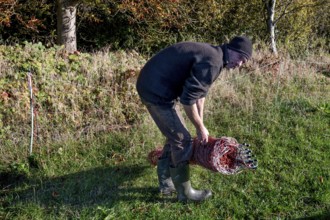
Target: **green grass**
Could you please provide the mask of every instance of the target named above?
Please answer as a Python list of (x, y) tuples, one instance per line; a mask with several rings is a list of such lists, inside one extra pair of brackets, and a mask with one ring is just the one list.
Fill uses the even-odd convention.
[[(212, 200), (199, 204), (191, 204), (185, 205), (176, 203), (174, 197), (162, 198), (157, 192), (157, 186), (156, 169), (148, 164), (146, 157), (147, 152), (153, 148), (152, 136), (146, 140), (138, 133), (155, 128), (133, 129), (128, 132), (119, 133), (100, 138), (91, 142), (79, 142), (62, 146), (53, 146), (54, 152), (50, 153), (42, 152), (37, 159), (41, 168), (30, 168), (28, 173), (21, 172), (7, 181), (2, 181), (2, 207), (1, 214), (4, 219), (168, 219), (293, 219), (317, 216), (321, 218), (329, 215), (330, 196), (329, 189), (329, 156), (326, 152), (329, 148), (329, 144), (325, 140), (325, 136), (328, 131), (329, 120), (323, 117), (321, 113), (315, 111), (309, 117), (307, 122), (303, 122), (297, 115), (284, 123), (279, 122), (278, 127), (269, 126), (279, 132), (271, 133), (260, 132), (260, 125), (252, 128), (252, 133), (257, 135), (253, 138), (244, 137), (254, 144), (253, 148), (259, 160), (259, 168), (254, 172), (246, 172), (233, 176), (225, 176), (205, 170), (199, 167), (192, 167), (191, 179), (196, 188), (210, 188), (214, 194)], [(287, 129), (290, 123), (296, 123), (294, 127)], [(283, 120), (288, 117), (288, 113), (282, 114)], [(238, 136), (245, 136), (242, 132)]]
[[(197, 166), (191, 166), (191, 180), (194, 188), (209, 188), (213, 193), (212, 199), (201, 203), (180, 204), (176, 202), (175, 196), (169, 197), (162, 197), (158, 194), (157, 185), (156, 169), (147, 162), (147, 154), (164, 140), (149, 116), (143, 111), (140, 116), (144, 120), (139, 124), (134, 124), (129, 129), (100, 135), (94, 138), (84, 139), (44, 146), (39, 144), (35, 149), (35, 156), (29, 160), (20, 154), (9, 163), (2, 163), (0, 169), (0, 219), (330, 219), (330, 117), (329, 113), (330, 95), (330, 82), (328, 76), (313, 72), (309, 69), (304, 72), (298, 71), (297, 67), (289, 72), (284, 67), (277, 72), (256, 70), (251, 74), (244, 72), (225, 72), (211, 90), (207, 100), (205, 123), (211, 135), (216, 137), (227, 136), (235, 137), (238, 141), (250, 143), (251, 147), (259, 162), (258, 170), (227, 176), (214, 173)], [(188, 124), (189, 129), (193, 132), (192, 125)]]

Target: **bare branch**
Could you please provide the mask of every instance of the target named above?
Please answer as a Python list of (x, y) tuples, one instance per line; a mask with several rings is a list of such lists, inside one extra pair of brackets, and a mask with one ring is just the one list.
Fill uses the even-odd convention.
[[(276, 23), (280, 20), (285, 16), (289, 14), (297, 12), (302, 9), (304, 8), (311, 7), (315, 7), (323, 4), (319, 2), (319, 3), (304, 4), (299, 6), (295, 7), (288, 11), (285, 11), (281, 14), (280, 14), (278, 18), (274, 20), (274, 23)], [(324, 2), (326, 2), (325, 0)]]
[(286, 12), (286, 11), (291, 4), (292, 4), (293, 0), (289, 0), (289, 2), (288, 0), (286, 4), (281, 6), (278, 14), (280, 15)]

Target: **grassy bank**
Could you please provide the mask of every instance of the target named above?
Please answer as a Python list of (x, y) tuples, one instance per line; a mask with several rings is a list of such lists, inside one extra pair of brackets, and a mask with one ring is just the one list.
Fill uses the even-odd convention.
[[(216, 137), (225, 136), (235, 137), (239, 142), (248, 142), (259, 160), (259, 168), (254, 172), (245, 172), (232, 176), (226, 176), (211, 172), (196, 166), (192, 167), (191, 178), (194, 188), (210, 188), (214, 195), (212, 199), (200, 204), (180, 204), (175, 202), (175, 196), (163, 199), (157, 192), (157, 180), (155, 167), (150, 166), (146, 159), (147, 153), (162, 143), (163, 139), (150, 118), (139, 104), (130, 107), (137, 120), (130, 123), (124, 122), (129, 128), (104, 132), (90, 138), (83, 136), (45, 144), (39, 143), (36, 148), (35, 155), (28, 160), (24, 149), (14, 144), (1, 149), (2, 156), (0, 186), (0, 218), (7, 219), (239, 219), (324, 219), (330, 218), (330, 140), (330, 98), (329, 57), (323, 56), (311, 57), (305, 60), (292, 60), (288, 57), (280, 59), (272, 57), (265, 52), (258, 51), (251, 62), (240, 71), (223, 72), (211, 90), (207, 100), (205, 123), (211, 135)], [(117, 108), (111, 105), (106, 111), (112, 112)], [(89, 57), (96, 62), (99, 58)], [(94, 120), (85, 115), (86, 120)], [(194, 132), (190, 123), (188, 127)]]
[(138, 112), (144, 111), (140, 105), (134, 83), (134, 78), (145, 61), (143, 57), (133, 51), (129, 52), (120, 51), (112, 52), (106, 49), (92, 54), (83, 53), (79, 54), (67, 54), (60, 48), (47, 48), (40, 44), (33, 44), (27, 43), (23, 46), (0, 46), (0, 145), (2, 146), (0, 159), (4, 161), (10, 161), (18, 157), (26, 156), (28, 146), (30, 142), (31, 122), (30, 91), (29, 91), (27, 74), (32, 73), (32, 83), (34, 114), (34, 140), (36, 148), (54, 143), (62, 143), (74, 139), (91, 138), (102, 133), (106, 133), (116, 130), (126, 129), (135, 122), (140, 120)]

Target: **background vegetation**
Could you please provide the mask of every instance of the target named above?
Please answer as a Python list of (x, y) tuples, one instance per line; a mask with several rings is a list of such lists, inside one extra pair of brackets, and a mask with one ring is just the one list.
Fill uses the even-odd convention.
[[(243, 219), (328, 219), (330, 215), (330, 153), (330, 104), (329, 5), (322, 1), (305, 0), (295, 1), (281, 1), (277, 6), (276, 34), (279, 45), (279, 57), (269, 53), (266, 11), (263, 5), (268, 1), (218, 1), (214, 0), (200, 1), (169, 0), (79, 1), (77, 31), (79, 52), (67, 53), (64, 48), (56, 45), (56, 6), (53, 1), (24, 1), (2, 0), (0, 4), (0, 147), (0, 219)], [(240, 70), (222, 72), (209, 94), (205, 111), (205, 123), (213, 137), (228, 136), (235, 137), (240, 142), (249, 142), (259, 161), (259, 169), (254, 172), (246, 172), (233, 176), (225, 176), (208, 171), (196, 166), (191, 169), (193, 187), (211, 189), (215, 196), (205, 203), (184, 205), (175, 202), (175, 195), (163, 199), (157, 193), (157, 183), (156, 170), (146, 160), (147, 153), (163, 143), (163, 138), (138, 98), (135, 89), (135, 81), (140, 69), (152, 54), (168, 44), (183, 40), (202, 41), (218, 44), (225, 42), (236, 34), (247, 34), (253, 38), (255, 51), (252, 60)], [(32, 72), (35, 123), (33, 156), (27, 155), (30, 141), (31, 118), (27, 75)], [(188, 123), (189, 129), (194, 132), (192, 125)]]
[[(77, 33), (78, 49), (82, 51), (92, 51), (109, 45), (113, 49), (134, 49), (142, 53), (153, 53), (167, 45), (178, 41), (191, 40), (222, 43), (238, 34), (245, 34), (257, 40), (269, 42), (269, 31), (267, 25), (268, 20), (266, 6), (272, 0), (253, 0), (249, 1), (239, 0), (206, 0), (202, 1), (194, 0), (117, 0), (110, 1), (106, 0), (68, 0), (68, 2), (77, 2)], [(330, 4), (328, 0), (283, 0), (276, 2), (274, 14), (276, 24), (276, 40), (278, 44), (286, 46), (295, 55), (305, 54), (308, 50), (322, 47), (329, 51), (330, 27), (329, 28)], [(12, 0), (1, 0), (0, 5), (0, 42), (9, 44), (22, 42), (26, 40), (36, 43), (41, 42), (48, 47), (55, 44), (58, 33), (56, 32), (58, 19), (56, 12), (57, 3), (63, 0), (38, 0), (20, 1)]]

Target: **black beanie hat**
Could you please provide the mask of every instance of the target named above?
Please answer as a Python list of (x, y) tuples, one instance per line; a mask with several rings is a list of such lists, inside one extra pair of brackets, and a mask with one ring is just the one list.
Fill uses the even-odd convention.
[(236, 36), (227, 44), (227, 48), (231, 49), (240, 53), (247, 59), (249, 59), (252, 55), (252, 43), (247, 37), (243, 36)]

